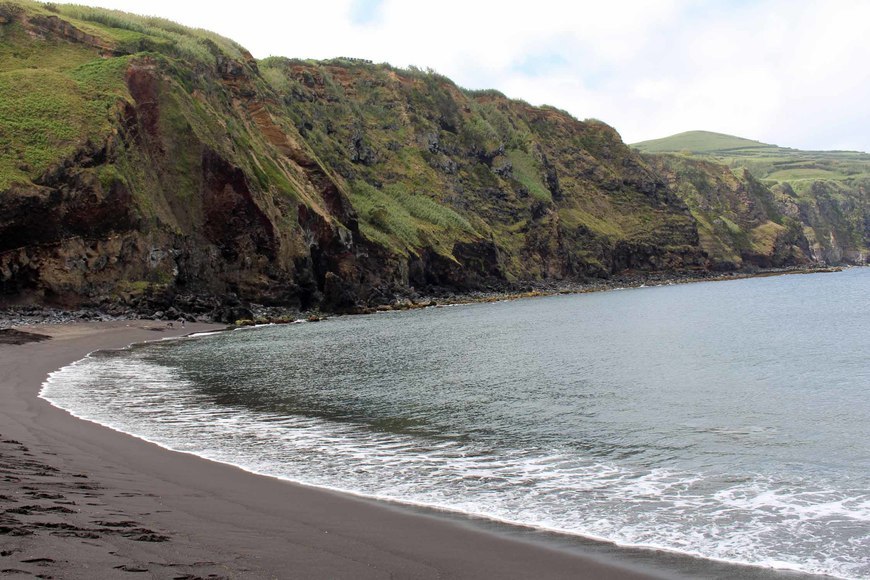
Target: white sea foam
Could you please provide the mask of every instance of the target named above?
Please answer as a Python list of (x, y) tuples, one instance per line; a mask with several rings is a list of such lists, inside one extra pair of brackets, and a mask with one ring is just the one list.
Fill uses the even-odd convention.
[(235, 465), (256, 473), (365, 496), (481, 516), (507, 522), (610, 541), (622, 545), (669, 550), (718, 560), (853, 578), (870, 576), (870, 491), (809, 478), (784, 480), (769, 475), (749, 474), (739, 477), (664, 468), (640, 469), (553, 448), (503, 449), (446, 437), (436, 438), (372, 430), (356, 423), (251, 410), (243, 407), (217, 406), (174, 369), (150, 362), (133, 351), (121, 356), (92, 356), (50, 374), (40, 396), (78, 417), (111, 427), (168, 448)]

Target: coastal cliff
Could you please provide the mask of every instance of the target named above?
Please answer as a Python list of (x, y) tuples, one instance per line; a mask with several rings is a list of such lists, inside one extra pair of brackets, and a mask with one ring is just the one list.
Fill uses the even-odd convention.
[(728, 268), (748, 263), (766, 267), (803, 260), (808, 263), (863, 264), (867, 263), (870, 234), (870, 154), (852, 151), (804, 151), (707, 131), (692, 131), (633, 145), (663, 175), (690, 207), (698, 223), (702, 244), (713, 261)]
[[(866, 194), (818, 187), (803, 196), (807, 203), (790, 205), (788, 190), (770, 188), (750, 175), (714, 163), (643, 154), (625, 145), (615, 130), (596, 120), (579, 121), (563, 111), (512, 100), (494, 91), (466, 91), (438, 73), (345, 59), (320, 62), (270, 58), (258, 61), (232, 40), (158, 19), (89, 8), (0, 1), (0, 130), (5, 146), (0, 155), (0, 303), (137, 308), (154, 302), (197, 313), (245, 301), (309, 309), (350, 310), (391, 302), (398, 296), (509, 289), (542, 283), (570, 283), (628, 273), (695, 272), (863, 261), (868, 238)], [(829, 199), (861, 208), (864, 229), (843, 226)], [(814, 224), (824, 222), (839, 241), (835, 251)]]

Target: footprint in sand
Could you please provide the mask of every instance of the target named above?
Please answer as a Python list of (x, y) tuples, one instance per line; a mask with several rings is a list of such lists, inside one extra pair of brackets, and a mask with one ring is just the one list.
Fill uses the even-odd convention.
[(39, 558), (33, 558), (21, 560), (21, 563), (34, 564), (48, 564), (56, 562), (52, 558), (41, 557)]
[(115, 566), (114, 569), (115, 569), (127, 572), (148, 572), (148, 569), (140, 567), (133, 565), (122, 565), (120, 566)]

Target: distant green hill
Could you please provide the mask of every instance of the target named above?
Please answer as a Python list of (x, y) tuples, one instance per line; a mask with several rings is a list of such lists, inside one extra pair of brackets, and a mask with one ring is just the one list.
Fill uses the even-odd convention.
[(632, 145), (635, 149), (648, 153), (673, 153), (680, 152), (703, 153), (718, 153), (749, 150), (756, 152), (760, 150), (778, 150), (777, 146), (735, 136), (705, 131), (689, 131), (662, 138), (640, 142)]
[(870, 154), (852, 151), (807, 151), (777, 146), (739, 137), (707, 131), (690, 131), (663, 138), (636, 143), (631, 146), (644, 153), (671, 153), (694, 156), (727, 164), (733, 168), (747, 168), (756, 177), (771, 184), (786, 182), (799, 189), (816, 180), (844, 181), (870, 178)]

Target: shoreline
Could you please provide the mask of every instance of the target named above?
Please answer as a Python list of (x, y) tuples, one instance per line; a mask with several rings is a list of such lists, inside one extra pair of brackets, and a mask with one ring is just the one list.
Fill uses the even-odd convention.
[[(23, 465), (35, 473), (25, 486), (19, 474), (0, 473), (0, 500), (17, 514), (0, 522), (0, 531), (14, 548), (5, 549), (0, 564), (4, 569), (46, 573), (47, 568), (67, 579), (115, 577), (119, 570), (146, 570), (162, 578), (161, 571), (188, 571), (191, 577), (285, 577), (289, 565), (302, 577), (445, 577), (643, 578), (684, 577), (813, 578), (808, 575), (723, 563), (659, 551), (622, 548), (610, 544), (410, 506), (379, 501), (258, 475), (189, 454), (175, 452), (94, 423), (81, 420), (37, 397), (47, 374), (96, 350), (125, 347), (131, 343), (222, 329), (219, 325), (194, 324), (185, 329), (167, 329), (158, 323), (137, 321), (37, 327), (35, 331), (54, 336), (49, 340), (16, 345), (0, 344), (0, 367), (8, 370), (0, 383), (5, 404), (0, 409), (0, 453), (5, 465)], [(92, 500), (67, 507), (77, 494)]]
[[(356, 315), (444, 306), (510, 301), (527, 298), (602, 292), (624, 289), (686, 284), (704, 282), (714, 282), (799, 274), (834, 273), (850, 268), (869, 266), (846, 265), (834, 266), (770, 268), (751, 272), (744, 271), (722, 272), (702, 271), (624, 273), (616, 277), (583, 282), (536, 282), (525, 285), (525, 290), (486, 290), (444, 295), (418, 295), (414, 297), (395, 297), (392, 303), (356, 308), (348, 311), (328, 312), (317, 310), (296, 310), (286, 307), (267, 307), (250, 303), (254, 318), (220, 322), (206, 317), (181, 313), (188, 322), (220, 324), (230, 327), (293, 323), (303, 321), (320, 321), (332, 316)], [(26, 326), (64, 325), (97, 322), (175, 322), (178, 318), (152, 316), (130, 310), (121, 315), (111, 314), (101, 308), (91, 307), (70, 311), (48, 306), (19, 306), (0, 308), (0, 330)]]
[(671, 273), (655, 272), (642, 274), (626, 274), (607, 279), (602, 279), (591, 282), (545, 285), (537, 284), (538, 288), (534, 288), (526, 292), (484, 293), (480, 296), (472, 294), (461, 296), (456, 300), (445, 303), (450, 305), (520, 299), (531, 297), (596, 293), (624, 289), (686, 284), (705, 282), (714, 282), (799, 274), (836, 273), (853, 266), (834, 266), (809, 268), (799, 267), (761, 269), (756, 272), (735, 271), (731, 272), (675, 272)]
[(541, 281), (528, 284), (526, 290), (490, 291), (486, 290), (440, 296), (423, 295), (416, 298), (396, 298), (393, 303), (369, 307), (363, 307), (344, 312), (307, 311), (298, 313), (300, 317), (295, 319), (280, 315), (236, 321), (232, 327), (268, 324), (284, 324), (305, 321), (321, 321), (331, 316), (362, 315), (383, 312), (410, 310), (444, 306), (452, 306), (518, 300), (528, 298), (595, 293), (626, 289), (687, 284), (705, 282), (716, 282), (800, 274), (837, 273), (849, 268), (864, 266), (847, 265), (842, 266), (794, 267), (760, 269), (754, 272), (741, 271), (723, 272), (702, 271), (658, 272), (635, 273), (629, 272), (607, 279), (602, 278), (586, 282), (571, 282), (561, 281), (548, 284)]

